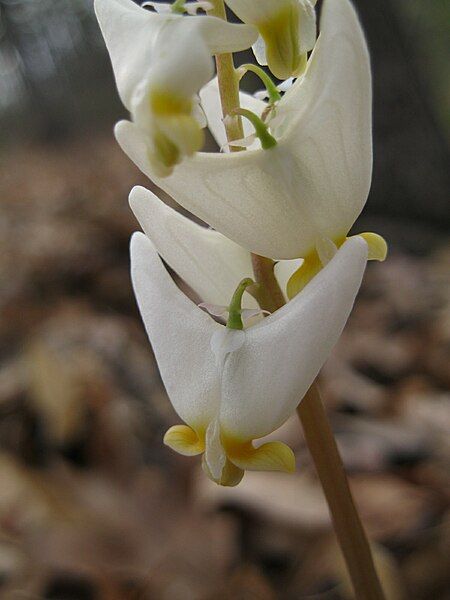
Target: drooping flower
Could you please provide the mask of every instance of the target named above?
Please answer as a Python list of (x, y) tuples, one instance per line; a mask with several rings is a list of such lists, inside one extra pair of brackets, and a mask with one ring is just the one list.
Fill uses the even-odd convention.
[[(307, 280), (323, 266), (320, 249), (324, 242), (330, 248), (329, 241), (338, 249), (364, 206), (370, 187), (372, 167), (371, 108), (371, 79), (369, 57), (363, 33), (353, 7), (348, 0), (325, 0), (322, 9), (321, 32), (308, 63), (307, 70), (285, 94), (276, 107), (276, 116), (270, 122), (271, 133), (279, 143), (268, 150), (258, 148), (236, 153), (199, 153), (182, 163), (169, 178), (154, 178), (154, 182), (184, 207), (242, 247), (257, 254), (275, 259), (305, 258), (304, 265), (291, 283), (291, 296), (298, 292)], [(116, 136), (123, 149), (142, 170), (151, 176), (151, 171), (141, 137), (132, 122), (120, 122), (116, 129)], [(213, 131), (218, 129), (217, 100), (211, 101), (212, 91), (209, 86), (209, 92), (202, 95), (205, 112)], [(370, 233), (367, 237), (370, 258), (384, 259), (387, 244), (380, 237)], [(252, 106), (262, 114), (266, 106), (262, 101), (251, 99)]]
[(261, 65), (268, 65), (273, 74), (278, 78), (283, 80), (302, 73), (306, 64), (307, 52), (313, 48), (316, 40), (316, 20), (314, 7), (315, 1), (303, 0), (226, 0), (227, 4), (244, 23), (255, 25), (259, 32), (259, 37), (253, 48), (256, 59)]
[(152, 243), (144, 234), (134, 234), (131, 245), (132, 280), (140, 311), (169, 397), (183, 424), (171, 427), (165, 436), (165, 443), (177, 452), (189, 456), (203, 454), (203, 467), (208, 476), (216, 482), (225, 485), (237, 485), (246, 469), (294, 471), (295, 464), (292, 450), (278, 441), (255, 446), (254, 442), (277, 429), (292, 413), (316, 376), (343, 329), (361, 282), (367, 259), (367, 244), (360, 238), (353, 238), (345, 243), (327, 265), (295, 299), (256, 325), (243, 331), (229, 329), (215, 321), (195, 304), (177, 287), (164, 267)]
[(204, 121), (195, 96), (199, 90), (213, 75), (212, 53), (247, 49), (256, 38), (256, 29), (246, 25), (234, 25), (217, 18), (208, 16), (185, 17), (174, 13), (157, 14), (140, 7), (131, 0), (95, 0), (96, 14), (110, 54), (119, 94), (124, 104), (131, 114), (134, 125), (139, 132), (145, 148), (146, 158), (153, 172), (161, 177), (169, 175), (175, 166), (186, 156), (191, 156), (202, 147)]

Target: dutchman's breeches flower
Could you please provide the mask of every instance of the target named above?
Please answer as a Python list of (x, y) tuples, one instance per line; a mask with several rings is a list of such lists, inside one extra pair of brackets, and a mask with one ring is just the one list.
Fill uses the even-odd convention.
[[(154, 182), (184, 207), (242, 247), (257, 254), (276, 259), (304, 258), (304, 263), (289, 285), (290, 296), (294, 296), (343, 243), (366, 201), (370, 186), (372, 169), (371, 108), (372, 101), (370, 65), (365, 39), (355, 12), (348, 0), (324, 0), (321, 22), (321, 32), (307, 65), (306, 71), (284, 95), (274, 108), (269, 124), (271, 134), (278, 143), (267, 150), (257, 148), (235, 153), (198, 153), (178, 166), (168, 178), (153, 178)], [(141, 135), (135, 124), (123, 121), (116, 126), (116, 136), (123, 149), (145, 174), (152, 176), (152, 170)], [(218, 93), (213, 81), (200, 94), (210, 128), (221, 146), (226, 142), (218, 111)], [(386, 244), (379, 236), (368, 234), (369, 258), (385, 259)], [(268, 107), (262, 102), (243, 94), (243, 105), (262, 115)]]
[(226, 0), (227, 4), (244, 23), (255, 25), (259, 33), (259, 37), (253, 48), (256, 59), (261, 65), (268, 65), (272, 73), (278, 78), (284, 80), (292, 76), (297, 77), (303, 72), (306, 65), (307, 54), (314, 46), (316, 39), (316, 20), (314, 7), (315, 1), (307, 0)]
[(124, 104), (131, 114), (133, 123), (145, 148), (146, 158), (153, 174), (163, 177), (171, 174), (174, 167), (186, 156), (191, 156), (202, 147), (205, 122), (196, 100), (196, 95), (201, 87), (209, 81), (213, 75), (212, 54), (246, 49), (256, 40), (257, 32), (253, 27), (245, 25), (235, 25), (210, 16), (184, 17), (180, 14), (166, 12), (162, 14), (153, 13), (138, 6), (131, 0), (95, 0), (96, 13), (110, 54), (119, 93)]
[(270, 442), (258, 446), (253, 443), (279, 428), (292, 413), (311, 384), (341, 333), (350, 312), (363, 275), (367, 259), (367, 245), (363, 239), (356, 237), (344, 243), (332, 259), (307, 287), (283, 308), (246, 330), (230, 329), (216, 322), (182, 293), (170, 277), (150, 240), (143, 233), (133, 235), (131, 247), (132, 281), (142, 317), (150, 339), (168, 395), (183, 424), (169, 428), (164, 442), (176, 451), (189, 456), (203, 454), (203, 468), (211, 479), (224, 485), (237, 485), (246, 469), (294, 471), (295, 463), (292, 451), (280, 442)]

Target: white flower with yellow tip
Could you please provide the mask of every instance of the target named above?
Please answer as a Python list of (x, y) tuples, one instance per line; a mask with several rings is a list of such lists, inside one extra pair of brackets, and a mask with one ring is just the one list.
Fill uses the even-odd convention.
[(212, 480), (223, 485), (237, 485), (246, 469), (257, 470), (294, 471), (295, 463), (293, 452), (284, 444), (275, 441), (257, 446), (254, 442), (274, 431), (291, 415), (313, 381), (337, 340), (346, 322), (361, 282), (367, 259), (367, 244), (359, 237), (345, 243), (327, 265), (294, 300), (249, 329), (231, 329), (216, 322), (195, 304), (175, 285), (149, 239), (143, 234), (134, 234), (131, 245), (131, 268), (133, 285), (143, 321), (153, 348), (168, 395), (183, 424), (170, 428), (164, 438), (166, 444), (179, 453), (189, 456), (203, 454), (203, 468)]
[(313, 48), (316, 40), (316, 20), (314, 7), (315, 1), (307, 0), (226, 0), (227, 4), (244, 23), (255, 25), (259, 33), (259, 37), (253, 48), (256, 59), (262, 65), (268, 65), (270, 70), (277, 78), (282, 79), (300, 75), (304, 70), (306, 63), (307, 52)]
[[(365, 39), (353, 7), (348, 0), (325, 0), (322, 9), (321, 32), (308, 63), (306, 72), (285, 94), (276, 106), (276, 116), (270, 122), (270, 132), (277, 143), (267, 150), (253, 146), (245, 152), (227, 153), (199, 153), (184, 162), (168, 178), (153, 178), (154, 182), (185, 208), (241, 246), (257, 254), (275, 259), (303, 258), (305, 262), (290, 284), (290, 296), (294, 295), (343, 243), (366, 202), (371, 182), (372, 163), (371, 112), (372, 101), (370, 65)], [(145, 174), (152, 175), (145, 147), (134, 124), (122, 121), (116, 128), (116, 136), (123, 149)], [(200, 93), (209, 125), (219, 144), (225, 144), (225, 133), (218, 112), (218, 95), (211, 84)], [(382, 260), (386, 253), (386, 243), (378, 236), (368, 233), (369, 257)], [(243, 104), (261, 116), (267, 107), (263, 101), (243, 95)]]
[(245, 25), (234, 25), (211, 16), (199, 16), (185, 17), (180, 14), (169, 12), (158, 14), (137, 6), (132, 0), (95, 0), (96, 14), (110, 54), (119, 94), (124, 104), (131, 114), (134, 125), (145, 148), (146, 158), (153, 173), (162, 177), (170, 174), (175, 166), (186, 156), (191, 156), (203, 146), (203, 121), (195, 97), (199, 90), (214, 75), (211, 54), (241, 50), (249, 47), (255, 40), (257, 33), (253, 27)]

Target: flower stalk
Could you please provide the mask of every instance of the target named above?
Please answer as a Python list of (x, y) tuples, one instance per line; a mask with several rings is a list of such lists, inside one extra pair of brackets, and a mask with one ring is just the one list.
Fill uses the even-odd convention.
[[(242, 120), (240, 115), (231, 116), (232, 111), (240, 106), (239, 95), (239, 80), (234, 67), (233, 55), (230, 53), (216, 55), (215, 58), (223, 116), (225, 120), (225, 126), (228, 142), (232, 142), (244, 138), (244, 133)], [(223, 0), (211, 0), (212, 9), (208, 11), (208, 14), (226, 20), (226, 12)], [(243, 148), (230, 146), (230, 152), (243, 150)]]
[(376, 570), (366, 534), (353, 500), (344, 468), (330, 424), (323, 404), (318, 386), (315, 381), (296, 410), (302, 425), (306, 441), (314, 462), (327, 501), (336, 535), (347, 566), (357, 600), (383, 600), (384, 596)]
[(237, 73), (240, 79), (248, 72), (252, 72), (258, 76), (265, 87), (268, 95), (269, 104), (272, 105), (281, 100), (281, 94), (276, 85), (269, 75), (259, 66), (251, 63), (247, 63), (242, 65), (237, 69)]
[[(345, 471), (327, 415), (322, 403), (317, 383), (313, 383), (297, 410), (304, 432), (306, 441), (314, 462), (328, 504), (337, 538), (347, 566), (357, 600), (384, 600), (384, 596), (374, 564), (370, 546), (352, 497)], [(262, 309), (273, 312), (282, 306), (285, 302), (273, 271), (274, 261), (252, 253), (252, 262), (257, 288), (255, 295)], [(224, 117), (240, 112), (239, 91), (239, 80), (234, 69), (232, 54), (224, 54), (216, 56), (218, 82)], [(233, 119), (229, 118), (224, 121), (228, 142), (232, 142), (243, 137), (242, 121), (237, 117)], [(209, 14), (226, 19), (224, 0), (212, 0), (213, 8)], [(231, 147), (232, 151), (240, 151), (244, 148)]]
[(285, 303), (283, 294), (274, 274), (275, 261), (255, 254), (251, 254), (252, 263), (255, 279), (257, 283), (256, 290), (252, 293), (262, 309), (273, 313)]
[(231, 115), (239, 115), (249, 120), (253, 126), (255, 130), (255, 135), (260, 140), (263, 150), (267, 150), (277, 145), (275, 138), (269, 133), (267, 126), (256, 114), (251, 111), (247, 109), (241, 108), (235, 108), (231, 113)]
[(241, 281), (236, 290), (233, 296), (229, 306), (229, 315), (226, 326), (231, 329), (242, 330), (244, 327), (241, 312), (242, 314), (242, 297), (246, 289), (254, 284), (253, 279), (247, 278)]

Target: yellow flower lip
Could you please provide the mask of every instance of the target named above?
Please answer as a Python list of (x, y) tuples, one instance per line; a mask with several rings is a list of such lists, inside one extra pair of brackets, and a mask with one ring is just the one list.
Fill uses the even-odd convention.
[[(286, 293), (290, 300), (298, 294), (317, 274), (323, 268), (324, 263), (316, 248), (304, 257), (303, 262), (290, 278), (287, 284)], [(368, 247), (368, 260), (385, 261), (388, 251), (388, 246), (383, 237), (378, 234), (371, 232), (365, 232), (352, 237), (360, 237), (364, 239)], [(335, 239), (335, 241), (327, 240), (330, 244), (335, 246), (336, 252), (349, 237), (342, 236)]]
[(293, 452), (285, 443), (277, 441), (265, 443), (256, 448), (253, 445), (252, 441), (239, 441), (222, 434), (222, 441), (228, 457), (233, 464), (244, 470), (265, 471), (278, 471), (291, 473), (295, 471), (295, 457)]
[(148, 146), (148, 157), (156, 172), (161, 176), (167, 176), (171, 174), (175, 166), (181, 162), (184, 156), (191, 156), (203, 147), (204, 137), (203, 130), (193, 114), (193, 104), (191, 99), (167, 90), (153, 89), (148, 93), (146, 101), (150, 109), (149, 118), (144, 126), (148, 129), (150, 140)]
[(369, 251), (368, 256), (368, 260), (376, 260), (382, 262), (386, 259), (388, 251), (388, 245), (384, 238), (376, 233), (370, 232), (364, 232), (366, 233), (357, 234), (365, 240), (368, 246)]
[(151, 91), (149, 95), (149, 102), (152, 113), (159, 116), (167, 116), (190, 115), (192, 111), (192, 103), (191, 99), (167, 90), (163, 90), (156, 88)]
[(248, 440), (242, 441), (221, 431), (220, 439), (225, 455), (224, 465), (221, 471), (220, 477), (213, 477), (204, 453), (207, 452), (206, 441), (206, 434), (202, 431), (197, 432), (189, 426), (180, 424), (171, 427), (164, 436), (164, 443), (173, 450), (185, 456), (194, 456), (203, 454), (202, 465), (204, 471), (211, 480), (220, 485), (229, 486), (237, 485), (243, 477), (245, 470), (262, 471), (277, 471), (291, 473), (295, 472), (295, 456), (291, 449), (284, 443), (278, 441), (265, 443), (255, 448), (252, 442)]
[(164, 436), (163, 440), (164, 444), (180, 454), (187, 456), (195, 456), (203, 453), (205, 449), (205, 443), (204, 436), (198, 435), (191, 427), (181, 424), (170, 427)]

